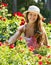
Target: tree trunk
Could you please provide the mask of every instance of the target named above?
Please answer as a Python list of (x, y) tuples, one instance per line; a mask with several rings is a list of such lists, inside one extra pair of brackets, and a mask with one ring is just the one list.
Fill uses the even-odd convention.
[(17, 12), (17, 0), (13, 0), (13, 8), (12, 6), (13, 10), (12, 8), (12, 13)]
[(47, 6), (48, 10), (51, 10), (51, 0), (47, 0)]
[[(51, 11), (51, 0), (47, 0), (47, 7), (49, 11)], [(51, 20), (51, 12), (50, 12), (50, 16), (49, 20)]]

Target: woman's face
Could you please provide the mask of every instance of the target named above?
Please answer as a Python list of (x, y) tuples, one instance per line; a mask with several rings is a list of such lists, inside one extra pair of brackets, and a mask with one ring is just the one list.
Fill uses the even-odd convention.
[(28, 19), (30, 23), (34, 23), (37, 19), (38, 18), (38, 14), (35, 12), (36, 13), (32, 12), (29, 12), (28, 15)]

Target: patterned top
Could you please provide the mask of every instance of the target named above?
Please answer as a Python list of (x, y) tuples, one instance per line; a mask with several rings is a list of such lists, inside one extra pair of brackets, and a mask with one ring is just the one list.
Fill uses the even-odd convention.
[[(18, 38), (22, 32), (22, 28), (24, 27), (24, 32), (25, 30), (24, 35), (25, 36), (23, 36), (27, 42), (28, 47), (33, 46), (35, 49), (40, 47), (40, 45), (42, 45), (37, 43), (37, 38), (36, 40), (35, 36), (32, 36), (29, 38), (26, 37), (26, 29), (25, 31), (26, 27), (25, 25), (23, 26), (22, 26), (17, 30), (13, 36), (11, 36), (9, 40), (6, 41), (10, 44), (15, 43), (15, 42)], [(48, 39), (45, 31), (43, 27), (43, 41), (41, 43), (45, 45), (48, 45)]]
[(27, 41), (27, 46), (30, 47), (31, 46), (35, 49), (36, 49), (40, 46), (39, 45), (37, 42), (36, 38), (33, 36), (32, 36), (29, 38), (25, 37), (26, 43)]

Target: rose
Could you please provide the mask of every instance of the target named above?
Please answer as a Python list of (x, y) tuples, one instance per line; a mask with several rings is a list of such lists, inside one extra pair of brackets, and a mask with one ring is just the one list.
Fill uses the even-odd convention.
[(40, 64), (38, 65), (43, 65), (43, 62), (41, 61), (37, 62)]
[(9, 48), (11, 48), (11, 49), (15, 47), (14, 44), (10, 44)]
[(5, 3), (0, 3), (3, 5), (1, 6), (7, 7), (9, 5)]
[(41, 59), (42, 59), (42, 56), (38, 54), (38, 58)]
[(20, 26), (25, 24), (25, 21), (21, 21)]
[(17, 16), (24, 17), (24, 15), (20, 12), (16, 12), (12, 15), (16, 16), (19, 15)]
[(1, 41), (0, 44), (1, 47), (3, 45)]
[(23, 38), (21, 35), (18, 40), (21, 40), (19, 41), (23, 40)]
[(30, 46), (29, 49), (29, 51), (34, 51), (34, 50), (33, 46)]

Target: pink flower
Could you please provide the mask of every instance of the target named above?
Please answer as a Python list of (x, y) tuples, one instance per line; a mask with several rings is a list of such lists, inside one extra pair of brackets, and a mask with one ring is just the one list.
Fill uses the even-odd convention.
[(20, 41), (23, 40), (23, 37), (20, 36), (19, 39)]
[(10, 46), (9, 46), (11, 49), (15, 47), (14, 44), (10, 44)]
[(29, 49), (29, 51), (34, 51), (34, 50), (33, 46), (30, 46)]
[(37, 62), (40, 64), (38, 65), (43, 65), (43, 62), (41, 61)]
[(0, 44), (1, 47), (3, 45), (1, 41)]

